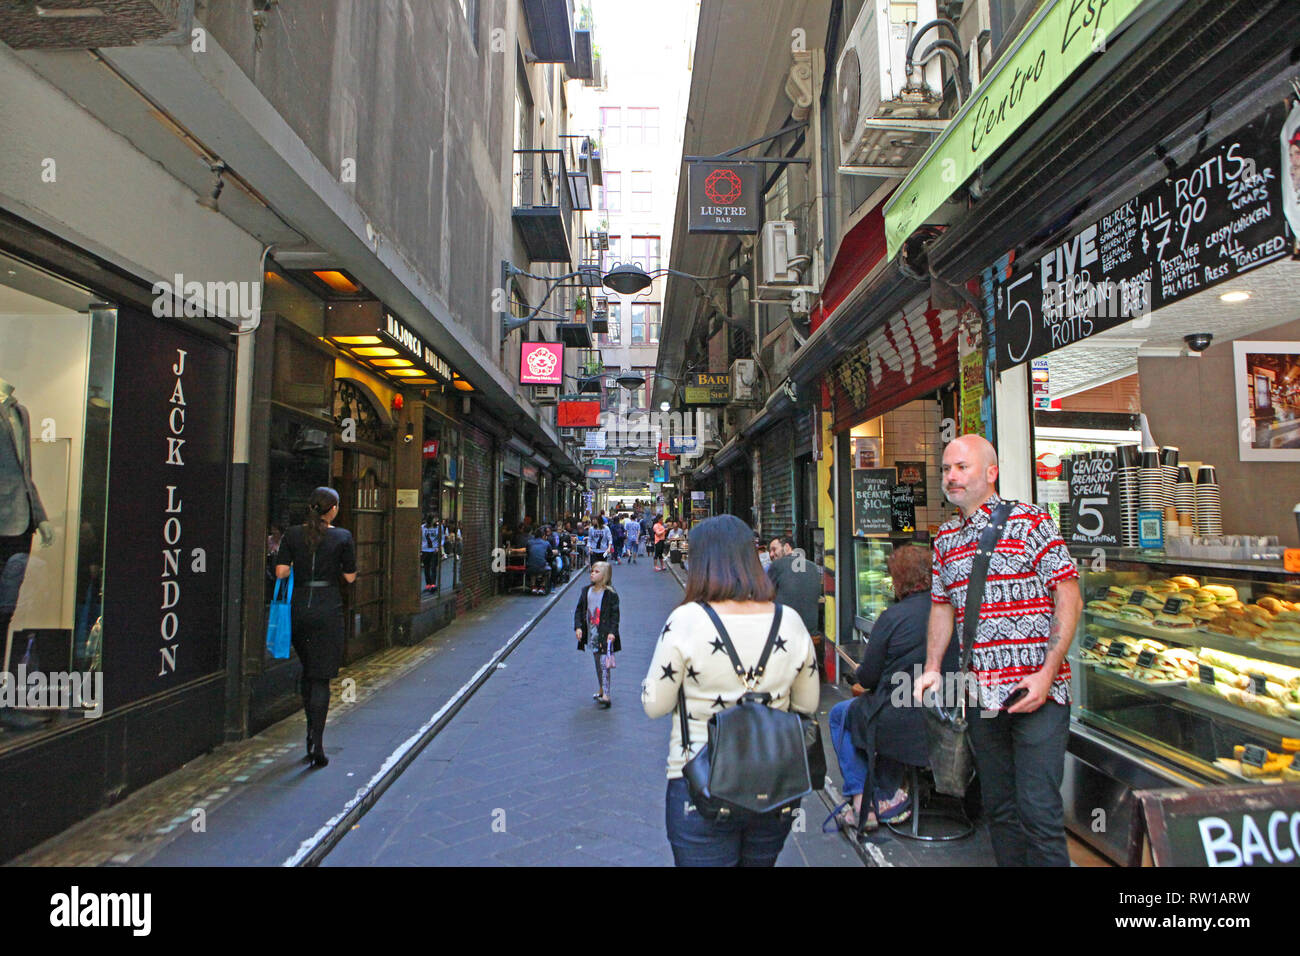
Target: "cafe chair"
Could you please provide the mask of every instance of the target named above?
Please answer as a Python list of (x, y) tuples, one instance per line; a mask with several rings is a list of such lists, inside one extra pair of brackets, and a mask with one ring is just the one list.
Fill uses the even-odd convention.
[[(928, 768), (909, 766), (907, 770), (908, 792), (911, 796), (911, 814), (909, 819), (901, 823), (888, 822), (883, 824), (899, 837), (925, 842), (951, 842), (969, 837), (974, 831), (974, 824), (967, 815), (962, 801), (934, 793)], [(953, 802), (954, 806), (933, 806), (932, 801), (937, 797), (941, 800)]]

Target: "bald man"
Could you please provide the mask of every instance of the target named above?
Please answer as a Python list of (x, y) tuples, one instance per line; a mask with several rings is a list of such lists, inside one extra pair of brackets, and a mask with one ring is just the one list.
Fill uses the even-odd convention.
[[(1069, 866), (1061, 789), (1069, 725), (1070, 675), (1066, 655), (1082, 609), (1077, 569), (1051, 517), (1038, 506), (1014, 502), (990, 563), (970, 659), (981, 709), (969, 722), (969, 733), (996, 859), (1000, 866)], [(935, 538), (926, 666), (915, 692), (918, 702), (926, 690), (940, 685), (940, 665), (954, 632), (960, 633), (965, 611), (966, 594), (979, 537), (1002, 501), (995, 491), (999, 462), (993, 445), (978, 435), (965, 435), (949, 443), (942, 458), (943, 492), (962, 514), (943, 525)]]

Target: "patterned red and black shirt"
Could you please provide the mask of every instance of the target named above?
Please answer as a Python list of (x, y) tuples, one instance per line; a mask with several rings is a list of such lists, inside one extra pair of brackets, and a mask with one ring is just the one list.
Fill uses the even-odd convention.
[[(1000, 711), (1015, 685), (1044, 666), (1054, 607), (1053, 592), (1060, 582), (1078, 577), (1078, 571), (1050, 515), (1038, 506), (1017, 502), (1011, 513), (990, 564), (970, 665), (978, 678), (981, 708)], [(941, 526), (933, 546), (931, 602), (951, 604), (955, 611), (957, 640), (961, 638), (967, 588), (980, 535), (1001, 499), (995, 494), (966, 520), (958, 516)], [(1070, 701), (1070, 673), (1068, 661), (1064, 661), (1051, 687), (1050, 698), (1067, 707)]]

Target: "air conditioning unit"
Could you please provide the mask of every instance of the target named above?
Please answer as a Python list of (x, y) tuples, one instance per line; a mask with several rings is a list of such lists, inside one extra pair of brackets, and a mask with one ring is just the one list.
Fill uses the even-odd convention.
[(738, 359), (733, 362), (730, 368), (730, 402), (737, 404), (752, 404), (757, 403), (759, 390), (758, 385), (759, 374), (756, 361), (752, 359)]
[(808, 261), (805, 257), (798, 257), (796, 230), (793, 221), (772, 221), (764, 224), (762, 228), (761, 257), (761, 285), (775, 285), (796, 284), (801, 280), (798, 266)]
[[(937, 119), (942, 100), (942, 70), (938, 56), (923, 67), (915, 65), (910, 82), (905, 69), (907, 47), (917, 28), (937, 18), (936, 0), (866, 0), (849, 34), (837, 65), (836, 85), (841, 161), (841, 172), (904, 177), (929, 147), (932, 134), (941, 131), (947, 121)], [(914, 55), (917, 60), (935, 40), (947, 37), (947, 33), (933, 28), (924, 35)]]
[(532, 399), (535, 404), (541, 406), (558, 404), (559, 394), (559, 386), (555, 385), (532, 386)]

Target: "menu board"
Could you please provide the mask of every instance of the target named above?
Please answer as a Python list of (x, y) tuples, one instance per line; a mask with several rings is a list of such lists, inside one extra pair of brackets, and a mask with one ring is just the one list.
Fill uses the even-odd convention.
[(896, 471), (892, 468), (854, 469), (852, 473), (854, 534), (859, 537), (877, 534), (889, 534), (893, 529), (893, 492), (896, 482)]
[(1294, 830), (1276, 823), (1276, 818), (1291, 821), (1300, 810), (1300, 784), (1210, 787), (1203, 790), (1169, 789), (1136, 792), (1141, 812), (1135, 815), (1135, 829), (1131, 857), (1140, 858), (1140, 841), (1144, 835), (1150, 846), (1152, 861), (1156, 867), (1231, 867), (1300, 866), (1300, 846), (1296, 845)]
[(1119, 547), (1121, 543), (1121, 510), (1118, 484), (1116, 480), (1118, 458), (1114, 453), (1095, 456), (1078, 455), (1073, 459), (1069, 485), (1069, 504), (1073, 520), (1071, 540), (1080, 543)]
[(912, 532), (915, 528), (916, 521), (914, 492), (912, 486), (907, 484), (898, 484), (893, 487), (891, 494), (891, 530), (895, 532)]
[(1286, 108), (1280, 102), (1256, 120), (1172, 169), (1169, 175), (1036, 260), (1014, 270), (1008, 278), (995, 273), (996, 368), (1001, 371), (1149, 313), (1288, 254), (1291, 241), (1283, 207), (1282, 180), (1290, 175), (1290, 163), (1280, 139)]

